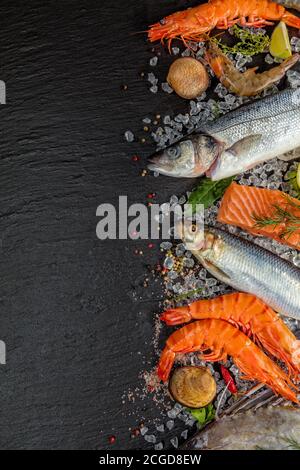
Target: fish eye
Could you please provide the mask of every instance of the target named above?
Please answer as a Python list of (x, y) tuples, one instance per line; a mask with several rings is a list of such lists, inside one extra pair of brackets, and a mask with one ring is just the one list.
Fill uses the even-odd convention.
[(171, 160), (175, 160), (180, 157), (181, 153), (181, 150), (180, 145), (176, 145), (178, 146), (173, 146), (168, 149), (167, 151), (168, 155)]

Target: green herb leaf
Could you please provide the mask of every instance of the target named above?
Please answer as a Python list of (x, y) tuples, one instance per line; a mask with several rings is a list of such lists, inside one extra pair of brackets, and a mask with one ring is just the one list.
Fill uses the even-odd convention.
[(193, 213), (196, 213), (196, 204), (203, 204), (206, 209), (213, 205), (216, 201), (222, 197), (225, 191), (234, 179), (234, 177), (230, 177), (223, 180), (217, 181), (213, 181), (208, 178), (204, 178), (197, 187), (193, 190), (188, 199), (188, 203), (192, 205), (193, 209)]
[(246, 56), (252, 56), (264, 52), (267, 48), (269, 46), (270, 40), (269, 36), (263, 32), (253, 33), (247, 29), (243, 29), (236, 25), (235, 24), (232, 28), (233, 35), (240, 40), (238, 43), (233, 46), (228, 46), (227, 44), (223, 44), (217, 37), (212, 38), (211, 40), (216, 43), (224, 53), (230, 53), (235, 54), (240, 53)]
[(215, 410), (212, 404), (210, 404), (205, 407), (198, 409), (188, 409), (188, 410), (193, 417), (197, 420), (197, 424), (199, 428), (203, 426), (214, 419), (215, 417)]
[(297, 182), (297, 172), (295, 171), (290, 171), (285, 177), (286, 179), (289, 183), (291, 187), (298, 195), (297, 197), (300, 198), (300, 189)]

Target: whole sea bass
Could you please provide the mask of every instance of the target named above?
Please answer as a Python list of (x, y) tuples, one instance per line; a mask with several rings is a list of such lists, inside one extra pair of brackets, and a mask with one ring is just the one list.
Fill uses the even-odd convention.
[(214, 180), (218, 180), (244, 172), (262, 162), (291, 151), (300, 146), (300, 90), (287, 89), (274, 95), (252, 102), (226, 114), (184, 138), (177, 143), (157, 153), (149, 159), (149, 169), (168, 176), (179, 177), (196, 177), (205, 173)]
[(181, 227), (182, 238), (187, 247), (208, 271), (215, 277), (226, 284), (234, 288), (257, 296), (276, 311), (287, 316), (300, 320), (300, 269), (288, 261), (283, 259), (269, 251), (258, 246), (240, 237), (235, 236), (223, 230), (210, 227), (206, 228), (203, 235), (202, 231), (194, 232), (192, 228), (186, 227), (184, 233)]
[(271, 407), (236, 415), (231, 417), (226, 416), (214, 422), (206, 427), (195, 436), (184, 444), (183, 449), (221, 450), (300, 450), (300, 413), (298, 408), (286, 407)]

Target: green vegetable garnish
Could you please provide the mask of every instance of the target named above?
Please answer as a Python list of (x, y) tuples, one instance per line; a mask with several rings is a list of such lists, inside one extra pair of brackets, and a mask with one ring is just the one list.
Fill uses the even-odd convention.
[(198, 427), (202, 427), (211, 421), (215, 418), (215, 409), (212, 404), (210, 404), (206, 406), (206, 407), (198, 409), (187, 409), (192, 416), (197, 420), (197, 425)]
[(286, 179), (289, 183), (292, 189), (297, 193), (297, 196), (300, 200), (300, 188), (297, 181), (298, 177), (298, 172), (296, 171), (291, 171), (286, 175)]
[(217, 37), (212, 38), (211, 40), (217, 43), (217, 44), (224, 53), (230, 53), (235, 54), (240, 53), (246, 56), (252, 56), (257, 54), (262, 53), (268, 48), (270, 43), (270, 39), (268, 35), (262, 32), (253, 33), (246, 29), (241, 28), (235, 24), (232, 28), (233, 35), (241, 41), (232, 46), (227, 45), (222, 43)]
[(193, 209), (193, 213), (196, 213), (196, 204), (203, 204), (205, 209), (213, 205), (216, 201), (222, 197), (225, 191), (234, 179), (234, 177), (230, 177), (219, 181), (213, 181), (208, 178), (202, 179), (199, 185), (193, 190), (188, 199), (188, 203), (192, 205)]

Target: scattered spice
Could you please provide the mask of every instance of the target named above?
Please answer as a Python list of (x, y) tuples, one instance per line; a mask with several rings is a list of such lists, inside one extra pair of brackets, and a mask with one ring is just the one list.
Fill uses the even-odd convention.
[(109, 436), (108, 440), (111, 445), (115, 443), (116, 441), (116, 436), (112, 435), (110, 436)]
[(131, 433), (131, 437), (134, 438), (138, 437), (140, 435), (140, 431), (137, 427), (136, 429), (133, 429)]

